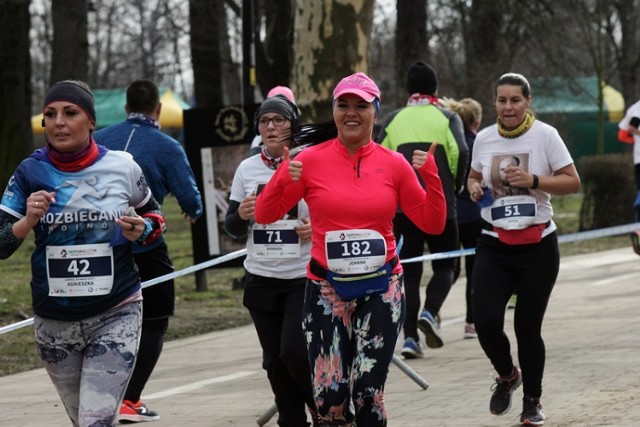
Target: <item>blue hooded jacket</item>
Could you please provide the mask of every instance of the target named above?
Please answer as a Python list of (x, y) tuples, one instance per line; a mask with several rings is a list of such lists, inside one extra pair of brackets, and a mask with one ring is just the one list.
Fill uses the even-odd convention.
[[(161, 131), (151, 121), (138, 118), (129, 118), (123, 122), (110, 126), (95, 132), (93, 136), (97, 143), (113, 150), (120, 150), (129, 152), (142, 169), (146, 180), (155, 199), (162, 205), (165, 197), (170, 193), (176, 198), (180, 207), (191, 219), (198, 219), (203, 214), (203, 205), (200, 192), (197, 187), (193, 171), (188, 161), (185, 151), (179, 142)], [(161, 237), (147, 246), (134, 245), (134, 253), (146, 252), (160, 245), (165, 240)]]

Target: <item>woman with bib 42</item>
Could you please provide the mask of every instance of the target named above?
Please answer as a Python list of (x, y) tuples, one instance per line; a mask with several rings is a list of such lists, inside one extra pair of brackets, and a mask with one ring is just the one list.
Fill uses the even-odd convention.
[[(321, 422), (333, 425), (386, 426), (387, 418), (384, 402), (384, 386), (400, 329), (405, 317), (405, 305), (401, 265), (398, 261), (392, 223), (398, 204), (425, 233), (441, 233), (444, 227), (446, 212), (445, 200), (433, 155), (423, 151), (415, 151), (412, 166), (419, 171), (426, 184), (426, 190), (422, 188), (413, 169), (402, 155), (376, 144), (371, 138), (373, 126), (379, 111), (380, 93), (376, 84), (362, 72), (343, 78), (333, 91), (333, 129), (338, 131), (336, 137), (304, 149), (292, 160), (285, 148), (285, 160), (257, 199), (255, 217), (258, 223), (269, 223), (277, 220), (302, 198), (307, 202), (313, 224), (311, 258), (308, 268), (303, 322), (308, 350), (316, 405)], [(306, 143), (303, 133), (295, 142)]]
[(112, 426), (116, 424), (120, 405), (135, 364), (139, 342), (142, 314), (142, 297), (140, 277), (133, 257), (132, 243), (149, 244), (164, 232), (165, 224), (160, 207), (146, 184), (142, 170), (129, 153), (109, 150), (93, 141), (92, 133), (96, 126), (95, 102), (89, 87), (83, 82), (67, 80), (54, 84), (46, 96), (43, 110), (46, 145), (21, 162), (10, 179), (0, 205), (0, 259), (8, 258), (34, 230), (35, 246), (31, 259), (32, 272), (31, 285), (36, 345), (44, 366), (62, 401), (73, 426)]
[[(505, 413), (511, 408), (511, 394), (523, 383), (523, 410), (519, 421), (526, 425), (543, 425), (544, 415), (540, 401), (545, 360), (545, 348), (541, 333), (543, 319), (559, 268), (559, 252), (555, 225), (552, 219), (551, 194), (562, 195), (578, 192), (580, 180), (571, 156), (556, 129), (536, 119), (529, 110), (531, 102), (531, 89), (525, 77), (515, 73), (507, 73), (499, 78), (496, 85), (495, 107), (498, 115), (497, 123), (479, 132), (474, 145), (467, 186), (472, 200), (480, 203), (483, 229), (477, 243), (472, 285), (473, 291), (473, 310), (476, 329), (481, 346), (498, 373), (490, 402), (490, 411), (498, 416)], [(509, 340), (504, 331), (505, 307), (514, 292), (518, 295), (515, 311), (514, 328), (518, 346), (518, 356), (521, 370), (516, 367), (511, 356)], [(507, 166), (504, 158), (518, 159)]]

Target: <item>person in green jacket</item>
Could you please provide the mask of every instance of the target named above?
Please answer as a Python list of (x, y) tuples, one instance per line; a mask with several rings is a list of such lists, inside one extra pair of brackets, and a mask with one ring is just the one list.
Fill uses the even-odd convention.
[[(419, 61), (410, 66), (407, 77), (408, 101), (406, 106), (392, 113), (383, 125), (377, 139), (383, 146), (401, 152), (410, 163), (414, 149), (426, 150), (437, 141), (435, 157), (447, 204), (447, 218), (444, 231), (439, 235), (430, 235), (421, 231), (399, 210), (394, 219), (394, 233), (399, 242), (402, 237), (403, 243), (399, 255), (402, 260), (423, 255), (425, 241), (431, 253), (454, 251), (460, 247), (456, 214), (456, 196), (463, 188), (469, 153), (465, 140), (463, 124), (459, 115), (442, 107), (437, 97), (438, 81), (436, 71), (429, 65)], [(432, 261), (433, 274), (427, 286), (424, 306), (420, 312), (420, 283), (423, 270), (422, 262), (407, 263), (404, 268), (407, 315), (404, 327), (405, 339), (401, 355), (409, 359), (424, 356), (418, 335), (418, 328), (424, 333), (427, 346), (431, 348), (439, 348), (445, 345), (440, 334), (439, 313), (454, 281), (458, 258), (449, 258)]]

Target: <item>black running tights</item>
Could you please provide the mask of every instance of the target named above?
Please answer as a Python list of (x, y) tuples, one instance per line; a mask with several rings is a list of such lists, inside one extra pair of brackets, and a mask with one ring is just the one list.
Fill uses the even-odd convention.
[(517, 293), (517, 301), (514, 316), (514, 326), (520, 367), (522, 371), (524, 395), (534, 397), (540, 397), (542, 392), (542, 383), (545, 361), (545, 347), (541, 332), (544, 315), (557, 277), (559, 266), (559, 253), (556, 233), (554, 232), (537, 244), (519, 245), (504, 245), (495, 238), (482, 234), (478, 240), (473, 276), (473, 310), (476, 329), (481, 346), (499, 375), (505, 376), (512, 372), (513, 362), (509, 340), (504, 330), (505, 314), (506, 305), (512, 294)]
[(127, 388), (124, 399), (129, 400), (134, 403), (140, 400), (141, 394), (153, 371), (159, 359), (163, 347), (164, 339), (168, 326), (169, 317), (160, 319), (143, 319), (140, 342), (135, 367)]
[[(424, 255), (426, 241), (430, 253), (454, 251), (459, 249), (458, 227), (455, 219), (446, 221), (445, 228), (441, 235), (430, 235), (423, 232), (403, 214), (398, 213), (394, 219), (394, 233), (398, 242), (402, 235), (403, 241), (399, 255), (401, 260)], [(453, 284), (456, 266), (459, 260), (454, 258), (431, 261), (433, 274), (426, 286), (424, 306), (434, 317), (438, 314)], [(417, 319), (421, 308), (420, 293), (420, 286), (423, 269), (423, 261), (403, 264), (405, 293), (406, 297), (407, 311), (405, 323), (403, 327), (405, 338), (409, 337), (418, 338), (417, 327)]]

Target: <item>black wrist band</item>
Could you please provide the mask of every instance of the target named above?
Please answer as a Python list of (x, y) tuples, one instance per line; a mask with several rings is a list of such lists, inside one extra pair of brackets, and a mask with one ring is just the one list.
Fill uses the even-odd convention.
[(531, 187), (529, 188), (534, 189), (538, 189), (539, 183), (539, 177), (537, 175), (533, 174), (533, 183)]

